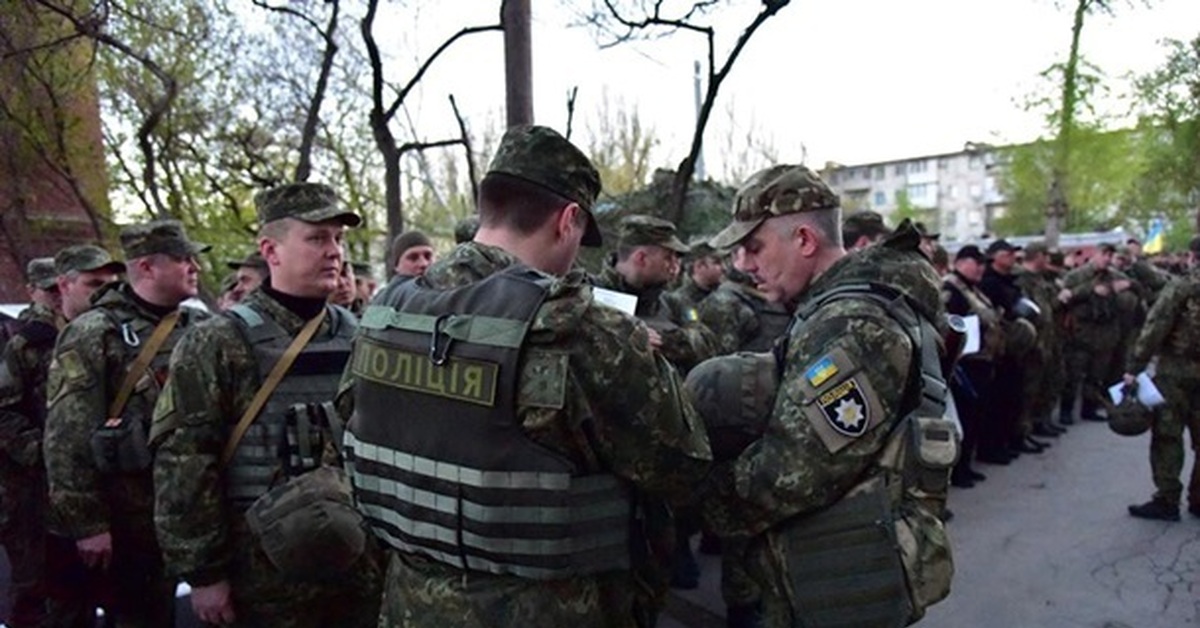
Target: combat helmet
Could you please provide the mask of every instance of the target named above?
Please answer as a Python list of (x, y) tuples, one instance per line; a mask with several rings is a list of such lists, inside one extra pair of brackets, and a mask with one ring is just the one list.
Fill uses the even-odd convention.
[(1138, 401), (1136, 393), (1137, 383), (1123, 386), (1122, 391), (1122, 400), (1109, 411), (1108, 425), (1113, 432), (1123, 436), (1138, 436), (1149, 430), (1153, 420), (1153, 411)]
[(775, 359), (772, 353), (739, 352), (706, 360), (692, 369), (685, 380), (685, 387), (708, 433), (715, 461), (733, 460), (747, 446), (763, 433), (773, 405), (778, 383)]

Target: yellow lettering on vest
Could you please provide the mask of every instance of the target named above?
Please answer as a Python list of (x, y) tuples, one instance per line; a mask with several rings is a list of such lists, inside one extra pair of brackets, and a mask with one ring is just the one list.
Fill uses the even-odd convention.
[(463, 396), (470, 398), (483, 398), (482, 385), (484, 373), (482, 367), (470, 365), (465, 365), (463, 369), (463, 385), (462, 392)]
[(389, 379), (393, 381), (408, 383), (412, 381), (412, 354), (404, 353), (395, 353), (395, 367)]
[(377, 378), (383, 378), (387, 375), (388, 358), (387, 354), (382, 350), (376, 349), (372, 351), (370, 363), (370, 369), (371, 375)]

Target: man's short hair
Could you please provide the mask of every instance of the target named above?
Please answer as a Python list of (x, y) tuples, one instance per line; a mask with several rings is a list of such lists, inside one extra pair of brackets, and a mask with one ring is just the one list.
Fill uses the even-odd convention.
[(481, 225), (489, 228), (504, 227), (524, 235), (531, 234), (543, 226), (555, 212), (573, 202), (565, 197), (539, 185), (511, 175), (493, 172), (486, 175), (479, 185), (479, 213)]

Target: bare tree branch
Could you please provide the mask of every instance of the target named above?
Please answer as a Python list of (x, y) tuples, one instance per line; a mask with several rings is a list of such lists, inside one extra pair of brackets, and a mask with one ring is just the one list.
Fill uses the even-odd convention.
[(461, 139), (467, 161), (468, 175), (472, 192), (472, 200), (478, 199), (478, 179), (471, 140), (465, 121), (460, 112), (454, 95), (450, 95), (449, 100), (461, 133)]
[(565, 139), (570, 140), (572, 132), (573, 122), (576, 109), (576, 105), (578, 92), (578, 86), (573, 86), (567, 96), (567, 119), (565, 133)]
[(493, 31), (501, 31), (504, 27), (498, 23), (490, 25), (464, 28), (443, 42), (419, 68), (405, 85), (401, 88), (392, 104), (388, 107), (386, 115), (388, 119), (392, 118), (397, 110), (411, 91), (422, 78), (438, 57), (454, 43), (461, 38), (471, 34)]

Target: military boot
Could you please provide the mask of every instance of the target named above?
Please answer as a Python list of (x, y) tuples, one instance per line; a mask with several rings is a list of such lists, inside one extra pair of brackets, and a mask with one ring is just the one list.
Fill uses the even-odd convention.
[(1138, 518), (1169, 521), (1180, 521), (1179, 504), (1174, 504), (1158, 498), (1155, 498), (1143, 504), (1129, 506), (1128, 510), (1131, 515)]

